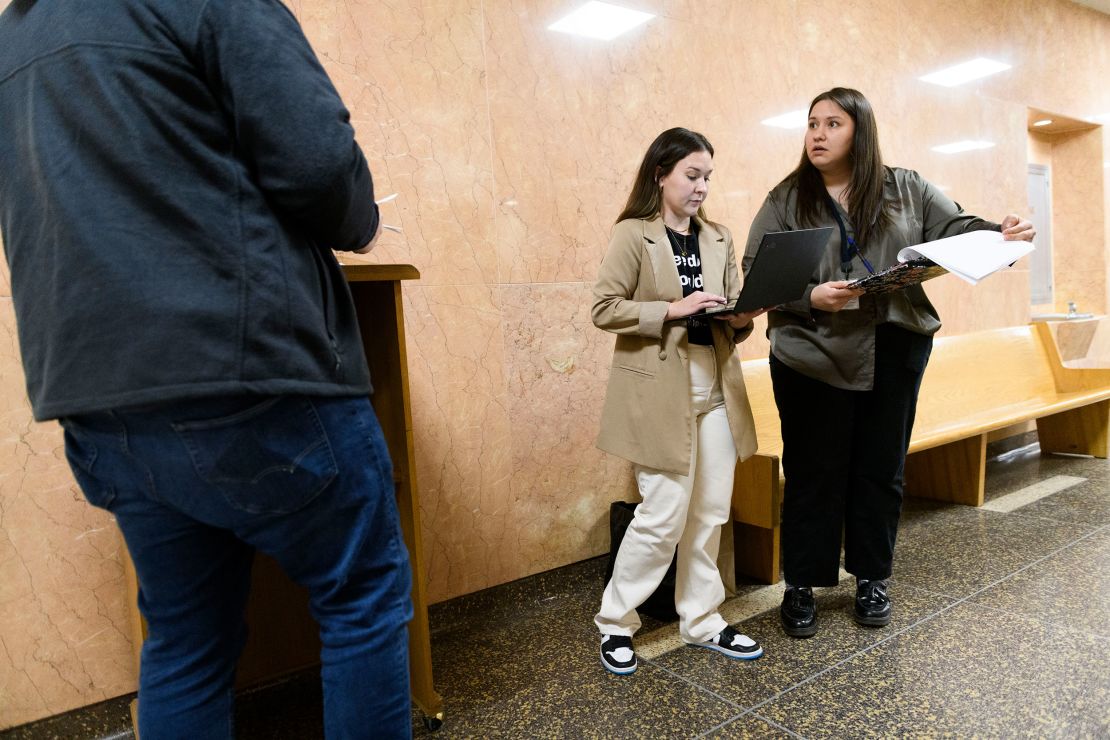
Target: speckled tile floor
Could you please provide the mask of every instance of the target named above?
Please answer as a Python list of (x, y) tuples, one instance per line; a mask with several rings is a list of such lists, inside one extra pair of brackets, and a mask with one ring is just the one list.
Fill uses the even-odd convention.
[[(710, 651), (681, 647), (644, 659), (634, 676), (614, 677), (600, 667), (592, 619), (603, 584), (605, 559), (587, 561), (432, 607), (434, 678), (446, 704), (446, 722), (437, 733), (429, 733), (414, 710), (414, 736), (426, 738), (826, 738), (927, 736), (1110, 738), (1110, 460), (1041, 455), (1034, 445), (1010, 450), (988, 463), (987, 499), (997, 499), (1060, 475), (1084, 480), (1006, 513), (911, 499), (906, 502), (891, 588), (896, 614), (888, 628), (860, 628), (851, 620), (851, 581), (817, 592), (821, 631), (811, 640), (792, 640), (781, 633), (776, 610), (744, 612), (745, 599), (765, 605), (769, 595), (758, 586), (741, 587), (734, 612), (752, 614), (739, 628), (763, 643), (766, 655), (756, 662), (730, 661)], [(321, 736), (319, 677), (309, 674), (241, 697), (237, 713), (240, 738), (311, 738)], [(129, 738), (125, 698), (0, 734), (4, 738)], [(646, 618), (640, 636), (663, 635), (675, 627)]]

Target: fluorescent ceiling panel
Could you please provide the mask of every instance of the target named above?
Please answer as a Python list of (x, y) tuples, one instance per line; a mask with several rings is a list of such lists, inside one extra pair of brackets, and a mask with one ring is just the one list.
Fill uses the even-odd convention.
[(994, 142), (978, 140), (965, 140), (932, 147), (932, 151), (949, 154), (989, 148), (995, 146)]
[(547, 27), (550, 30), (600, 40), (610, 40), (650, 20), (654, 14), (634, 10), (595, 0), (591, 0)]
[(1040, 127), (1049, 125), (1053, 123), (1053, 119), (1043, 119), (1033, 123), (1033, 127)]
[(790, 129), (805, 128), (808, 122), (808, 110), (801, 109), (763, 120), (760, 122), (766, 126)]
[(920, 77), (920, 80), (947, 87), (953, 87), (1003, 71), (1010, 69), (1012, 65), (981, 57)]

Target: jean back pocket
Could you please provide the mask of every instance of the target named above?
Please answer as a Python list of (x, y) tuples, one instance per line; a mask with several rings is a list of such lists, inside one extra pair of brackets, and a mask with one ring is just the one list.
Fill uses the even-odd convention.
[(264, 400), (236, 413), (211, 419), (175, 422), (172, 426), (186, 448), (196, 471), (203, 480), (221, 491), (231, 506), (248, 513), (261, 514), (288, 514), (305, 506), (317, 496), (336, 478), (338, 471), (331, 445), (315, 407), (309, 398), (297, 396), (281, 396)]

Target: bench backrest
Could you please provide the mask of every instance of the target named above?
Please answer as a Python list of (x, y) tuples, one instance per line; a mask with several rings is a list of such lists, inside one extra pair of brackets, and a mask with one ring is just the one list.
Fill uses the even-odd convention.
[(938, 338), (935, 342), (932, 356), (923, 379), (913, 437), (917, 439), (933, 435), (943, 429), (954, 429), (973, 423), (984, 424), (995, 418), (1008, 423), (1020, 409), (1028, 407), (1033, 415), (1036, 408), (1054, 402), (1056, 389), (1052, 368), (1041, 342), (1030, 325)]
[[(930, 361), (923, 379), (913, 437), (915, 441), (931, 446), (942, 441), (942, 437), (951, 431), (953, 436), (959, 436), (957, 428), (964, 423), (990, 424), (989, 419), (1021, 414), (1023, 408), (1033, 409), (1055, 398), (1056, 386), (1048, 357), (1031, 325), (996, 329), (936, 339)], [(760, 454), (780, 456), (782, 447), (779, 423), (766, 359), (744, 361), (743, 370), (756, 423)], [(1010, 409), (1011, 414), (1000, 413)]]

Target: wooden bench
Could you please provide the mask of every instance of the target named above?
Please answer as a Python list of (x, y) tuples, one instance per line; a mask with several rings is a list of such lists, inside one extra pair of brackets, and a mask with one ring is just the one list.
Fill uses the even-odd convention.
[[(983, 504), (987, 439), (990, 433), (1035, 419), (1042, 451), (1107, 456), (1110, 424), (1110, 361), (1086, 356), (1064, 360), (1057, 346), (1051, 326), (1042, 323), (937, 339), (923, 380), (905, 474), (906, 494), (975, 506)], [(756, 423), (759, 445), (757, 454), (737, 467), (733, 499), (736, 572), (770, 584), (779, 580), (780, 523), (783, 477), (781, 466), (782, 441), (767, 359), (744, 361), (745, 379)]]

